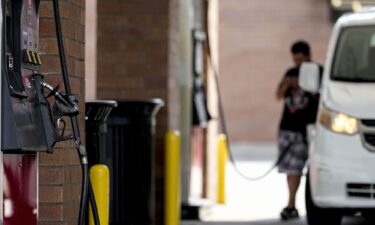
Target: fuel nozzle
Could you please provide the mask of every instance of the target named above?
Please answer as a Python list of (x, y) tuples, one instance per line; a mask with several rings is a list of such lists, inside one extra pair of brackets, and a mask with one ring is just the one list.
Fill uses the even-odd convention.
[(53, 96), (55, 97), (55, 103), (53, 107), (53, 112), (54, 116), (60, 117), (65, 116), (73, 116), (78, 115), (79, 111), (78, 104), (78, 100), (76, 96), (74, 95), (67, 95), (62, 93), (58, 91), (59, 87), (59, 86), (54, 87), (47, 83), (43, 81), (42, 81), (41, 85), (45, 88), (49, 90), (50, 92), (47, 97), (47, 98)]
[(78, 115), (79, 111), (78, 106), (78, 100), (76, 96), (74, 95), (69, 95), (71, 96), (65, 95), (60, 95), (62, 96), (62, 100), (61, 98), (56, 98), (56, 101), (53, 107), (53, 109), (54, 115), (59, 116), (69, 116)]

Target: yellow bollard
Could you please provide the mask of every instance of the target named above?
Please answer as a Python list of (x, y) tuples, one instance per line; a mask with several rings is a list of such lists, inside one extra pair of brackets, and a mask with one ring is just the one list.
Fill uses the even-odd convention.
[[(108, 167), (105, 165), (99, 164), (91, 167), (90, 172), (90, 177), (97, 206), (98, 210), (100, 224), (103, 225), (108, 225), (109, 223), (109, 177), (110, 179), (109, 171)], [(93, 216), (91, 209), (91, 205), (90, 203), (89, 218), (89, 225), (94, 225), (94, 221)]]
[(164, 211), (165, 221), (165, 225), (178, 225), (180, 222), (180, 136), (179, 132), (175, 131), (168, 131), (165, 136), (165, 198), (165, 207)]
[(218, 161), (218, 185), (217, 200), (219, 204), (225, 204), (226, 200), (226, 190), (225, 185), (226, 175), (225, 170), (226, 172), (226, 163), (228, 159), (227, 140), (225, 135), (221, 133), (218, 137), (218, 157), (217, 155)]

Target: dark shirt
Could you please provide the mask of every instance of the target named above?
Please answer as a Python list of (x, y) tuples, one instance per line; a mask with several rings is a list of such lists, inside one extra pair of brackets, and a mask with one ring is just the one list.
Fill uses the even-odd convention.
[[(319, 102), (319, 94), (312, 94), (304, 91), (300, 88), (294, 88), (290, 87), (286, 92), (284, 98), (284, 108), (280, 124), (279, 129), (284, 130), (296, 131), (302, 133), (305, 137), (306, 133), (306, 128), (307, 124), (314, 123), (316, 119)], [(284, 79), (288, 77), (294, 77), (298, 78), (299, 74), (299, 67), (293, 67), (288, 70), (285, 75)], [(322, 75), (323, 68), (320, 65), (320, 75)]]

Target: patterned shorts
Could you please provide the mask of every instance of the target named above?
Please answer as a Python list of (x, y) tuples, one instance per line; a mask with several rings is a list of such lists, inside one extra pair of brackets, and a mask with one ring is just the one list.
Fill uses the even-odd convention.
[(305, 138), (300, 132), (291, 131), (283, 130), (279, 130), (278, 141), (279, 157), (282, 153), (283, 157), (278, 165), (278, 169), (280, 173), (285, 173), (289, 175), (302, 175), (302, 172), (308, 157), (308, 150)]

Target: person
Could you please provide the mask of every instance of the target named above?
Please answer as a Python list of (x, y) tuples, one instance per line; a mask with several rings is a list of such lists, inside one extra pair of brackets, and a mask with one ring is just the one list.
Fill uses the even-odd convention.
[[(289, 196), (287, 205), (280, 213), (281, 219), (285, 220), (299, 217), (298, 211), (295, 206), (296, 195), (300, 182), (304, 166), (308, 157), (308, 151), (306, 133), (307, 125), (315, 122), (318, 105), (319, 96), (305, 92), (298, 85), (299, 68), (302, 63), (311, 61), (310, 45), (305, 41), (296, 41), (291, 47), (291, 53), (295, 65), (288, 69), (278, 86), (276, 93), (276, 99), (284, 101), (284, 108), (279, 126), (278, 141), (279, 157), (282, 157), (278, 165), (279, 173), (286, 173)], [(322, 72), (322, 67), (320, 66)]]

